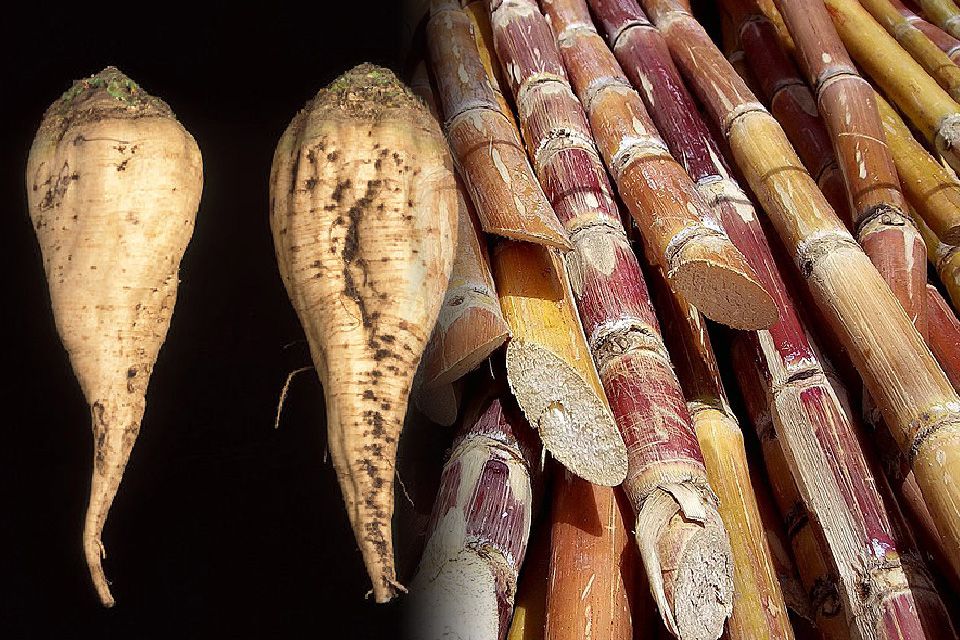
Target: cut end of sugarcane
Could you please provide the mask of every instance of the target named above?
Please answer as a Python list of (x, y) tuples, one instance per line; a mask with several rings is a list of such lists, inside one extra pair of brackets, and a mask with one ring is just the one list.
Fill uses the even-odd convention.
[(559, 357), (544, 347), (521, 340), (514, 340), (508, 344), (506, 362), (508, 382), (527, 420), (537, 429), (546, 450), (574, 474), (594, 484), (615, 487), (624, 481), (627, 471), (627, 451), (611, 412), (592, 386), (575, 370)]
[(524, 221), (525, 226), (521, 228), (493, 227), (488, 225), (483, 225), (483, 229), (486, 233), (503, 237), (512, 240), (528, 242), (565, 251), (571, 251), (573, 246), (566, 233), (559, 224), (553, 225), (551, 221), (535, 220)]
[(775, 301), (765, 289), (742, 255), (726, 237), (717, 234), (699, 236), (696, 242), (685, 242), (671, 261), (668, 277), (673, 287), (703, 314), (712, 320), (740, 330), (760, 330), (769, 328), (778, 320), (779, 314)]
[(674, 617), (681, 640), (717, 640), (723, 633), (725, 621), (731, 616), (733, 608), (733, 571), (729, 541), (723, 530), (718, 527), (707, 526), (690, 539), (680, 560), (675, 580), (674, 601)]
[(423, 369), (423, 390), (427, 391), (455, 382), (481, 365), (490, 355), (504, 344), (511, 334), (501, 314), (489, 309), (489, 297), (482, 297), (473, 292), (468, 291), (447, 304), (473, 304), (471, 308), (442, 331), (442, 339), (438, 339), (436, 330), (424, 358)]

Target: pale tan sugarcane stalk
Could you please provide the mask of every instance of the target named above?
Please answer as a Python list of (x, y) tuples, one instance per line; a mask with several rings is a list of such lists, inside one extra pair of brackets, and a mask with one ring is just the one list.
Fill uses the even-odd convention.
[(493, 270), (502, 307), (513, 336), (507, 347), (506, 357), (507, 375), (510, 386), (530, 424), (537, 430), (547, 450), (574, 473), (596, 484), (616, 487), (627, 475), (627, 451), (609, 408), (578, 317), (563, 259), (553, 250), (528, 243), (504, 240), (496, 245), (492, 253)]
[(840, 337), (903, 452), (907, 455), (932, 515), (959, 565), (960, 559), (960, 398), (882, 279), (834, 213), (794, 153), (778, 124), (761, 106), (679, 0), (643, 0), (670, 46), (675, 60), (728, 141), (737, 162), (834, 329)]
[(954, 37), (960, 39), (960, 9), (950, 0), (917, 0), (918, 4), (925, 15), (936, 25)]
[(926, 334), (925, 286), (926, 282), (926, 263), (925, 246), (909, 215), (891, 154), (887, 147), (873, 89), (857, 72), (832, 24), (828, 13), (821, 0), (778, 0), (778, 5), (797, 46), (797, 58), (816, 94), (818, 106), (840, 165), (852, 207), (851, 227), (860, 243), (922, 336)]
[(960, 99), (960, 68), (928, 37), (913, 23), (903, 15), (890, 0), (859, 0), (861, 4), (897, 41), (950, 95), (955, 101)]
[(503, 111), (502, 96), (498, 99), (498, 88), (485, 69), (471, 20), (455, 0), (433, 0), (427, 34), (431, 60), (445, 121), (445, 131), (456, 161), (476, 207), (484, 232), (565, 249), (570, 249), (569, 241), (533, 173), (511, 114)]
[(846, 49), (861, 68), (880, 86), (887, 97), (898, 106), (944, 160), (956, 170), (960, 168), (960, 107), (892, 37), (873, 18), (856, 0), (825, 0), (825, 4)]
[[(528, 147), (547, 193), (576, 247), (566, 259), (584, 328), (609, 399), (628, 448), (629, 469), (625, 487), (637, 516), (636, 536), (652, 588), (667, 626), (683, 638), (719, 637), (728, 609), (733, 584), (729, 574), (729, 546), (685, 408), (684, 399), (659, 335), (638, 261), (631, 251), (587, 119), (570, 86), (553, 32), (533, 2), (505, 1), (493, 13), (494, 39), (499, 58), (508, 72)], [(619, 619), (614, 613), (599, 611), (600, 601), (593, 603), (595, 617)], [(553, 2), (551, 16), (559, 21), (558, 10), (576, 8)], [(595, 34), (598, 49), (617, 68), (601, 39)], [(582, 47), (564, 48), (565, 53), (581, 51)], [(577, 60), (565, 59), (573, 70)]]
[(960, 62), (960, 41), (916, 14), (913, 10), (905, 5), (899, 0), (890, 0), (890, 2), (904, 17), (908, 21), (922, 32), (945, 53), (949, 56), (950, 60), (956, 63)]
[(909, 129), (894, 109), (881, 95), (877, 94), (877, 103), (886, 139), (906, 194), (915, 211), (938, 238), (949, 244), (960, 241), (960, 185), (951, 171), (939, 164), (913, 136)]

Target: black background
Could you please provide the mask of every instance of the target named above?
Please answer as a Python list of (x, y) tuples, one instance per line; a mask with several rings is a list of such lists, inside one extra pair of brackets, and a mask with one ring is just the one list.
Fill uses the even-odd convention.
[[(0, 348), (7, 377), (0, 387), (0, 543), (0, 635), (6, 638), (326, 637), (340, 632), (356, 638), (387, 636), (395, 628), (397, 607), (363, 599), (369, 586), (324, 449), (322, 389), (313, 371), (295, 378), (279, 431), (273, 429), (278, 393), (287, 372), (310, 363), (306, 343), (277, 273), (268, 223), (268, 177), (274, 147), (288, 121), (314, 92), (353, 64), (368, 61), (397, 66), (399, 10), (389, 1), (244, 7), (242, 3), (178, 8), (164, 4), (103, 6), (27, 7), (28, 15), (1, 17), (3, 204), (0, 255), (5, 290), (0, 306), (6, 345)], [(56, 333), (37, 245), (27, 215), (23, 171), (29, 146), (45, 108), (76, 80), (110, 65), (116, 65), (148, 91), (165, 99), (198, 142), (204, 158), (205, 184), (194, 236), (183, 260), (177, 310), (150, 384), (144, 425), (105, 528), (105, 568), (118, 604), (112, 611), (99, 606), (83, 560), (80, 537), (93, 457), (88, 409)]]
[[(373, 1), (248, 8), (239, 3), (218, 5), (20, 5), (21, 14), (0, 19), (0, 129), (3, 137), (0, 319), (5, 340), (0, 349), (6, 379), (0, 385), (0, 634), (6, 638), (300, 638), (347, 634), (353, 638), (396, 636), (399, 607), (363, 599), (369, 583), (347, 521), (331, 465), (324, 460), (322, 389), (313, 371), (295, 378), (279, 430), (273, 428), (278, 392), (288, 371), (310, 364), (304, 337), (278, 276), (268, 224), (267, 197), (269, 169), (275, 144), (290, 118), (318, 88), (355, 63), (371, 61), (398, 68), (400, 12), (396, 2)], [(80, 541), (93, 455), (88, 410), (55, 330), (37, 244), (28, 220), (23, 174), (28, 149), (44, 109), (76, 80), (111, 64), (116, 65), (144, 88), (167, 101), (197, 141), (204, 157), (205, 185), (194, 236), (183, 260), (179, 296), (172, 325), (152, 378), (142, 431), (105, 529), (106, 568), (118, 605), (109, 611), (99, 606), (84, 563)]]

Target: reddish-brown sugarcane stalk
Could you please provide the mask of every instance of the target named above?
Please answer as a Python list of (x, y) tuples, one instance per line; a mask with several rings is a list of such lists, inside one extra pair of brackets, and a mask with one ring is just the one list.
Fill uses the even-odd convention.
[(843, 45), (821, 0), (778, 0), (778, 6), (797, 46), (797, 58), (816, 94), (818, 106), (840, 165), (852, 206), (851, 227), (859, 242), (922, 336), (926, 335), (925, 289), (926, 279), (926, 261), (925, 246), (908, 213), (893, 160), (887, 147), (873, 88), (858, 74)]
[(960, 99), (960, 70), (942, 49), (929, 38), (913, 23), (905, 16), (891, 0), (859, 0), (861, 4), (897, 41), (940, 85), (955, 100)]
[(552, 31), (534, 3), (507, 0), (493, 11), (494, 42), (515, 94), (525, 135), (544, 187), (576, 247), (568, 257), (568, 268), (583, 324), (603, 385), (628, 448), (629, 468), (625, 488), (637, 515), (636, 536), (653, 594), (667, 626), (682, 638), (718, 638), (728, 614), (732, 587), (729, 543), (716, 507), (679, 385), (673, 372), (655, 320), (642, 272), (629, 244), (585, 115), (568, 82)]
[(510, 397), (504, 393), (486, 402), (478, 417), (465, 423), (465, 429), (454, 443), (443, 471), (424, 550), (416, 576), (411, 586), (409, 639), (436, 639), (458, 637), (497, 640), (505, 638), (512, 613), (518, 573), (526, 552), (533, 512), (533, 488), (531, 475), (540, 467), (535, 437)]
[(730, 535), (734, 562), (734, 606), (726, 635), (732, 640), (751, 640), (764, 637), (786, 639), (794, 637), (782, 591), (777, 578), (749, 473), (743, 435), (727, 400), (705, 321), (699, 313), (679, 296), (671, 292), (662, 279), (655, 276), (655, 299), (672, 359), (675, 364), (694, 424), (710, 481), (720, 500), (719, 512)]
[(824, 0), (825, 4), (846, 49), (864, 72), (880, 85), (887, 97), (897, 104), (942, 158), (956, 170), (960, 169), (960, 106), (937, 83), (856, 0)]
[(941, 240), (948, 243), (960, 242), (960, 185), (952, 172), (938, 163), (913, 136), (910, 130), (897, 113), (881, 95), (877, 94), (877, 102), (885, 136), (908, 199), (916, 212)]
[(829, 135), (819, 115), (815, 98), (804, 80), (790, 55), (783, 47), (774, 25), (761, 10), (757, 0), (723, 0), (722, 4), (737, 25), (738, 39), (744, 53), (744, 61), (771, 113), (777, 118), (797, 153), (832, 207), (839, 213), (847, 215), (851, 207), (842, 175), (831, 145)]
[[(630, 103), (620, 100), (609, 106), (621, 109), (612, 116), (620, 120), (612, 126), (630, 123), (629, 134), (620, 130), (609, 135), (619, 135), (616, 146), (610, 150), (610, 165), (619, 178), (618, 183), (640, 226), (651, 255), (665, 270), (673, 285), (706, 315), (720, 322), (743, 328), (766, 327), (775, 320), (770, 299), (729, 239), (719, 229), (704, 224), (700, 216), (705, 208), (688, 180), (674, 163), (666, 160), (664, 151), (650, 135), (644, 123), (628, 111)], [(593, 146), (588, 125), (576, 100), (566, 83), (564, 72), (558, 58), (552, 68), (542, 64), (536, 81), (523, 84), (526, 78), (518, 78), (509, 64), (523, 65), (523, 59), (505, 61), (502, 44), (509, 19), (522, 20), (537, 7), (533, 3), (503, 2), (493, 12), (495, 42), (517, 102), (522, 126), (531, 157), (545, 187), (550, 178), (544, 175), (545, 167), (563, 147)], [(547, 139), (553, 117), (565, 117), (571, 101), (580, 114), (569, 130)], [(516, 48), (516, 55), (535, 59), (538, 51), (535, 44), (530, 49)], [(553, 37), (544, 25), (545, 34)]]
[(819, 306), (842, 341), (903, 452), (907, 455), (931, 512), (954, 557), (960, 564), (960, 445), (960, 399), (886, 284), (830, 207), (792, 149), (778, 124), (754, 97), (679, 0), (644, 0), (681, 70), (728, 141), (737, 162), (805, 279)]
[[(485, 238), (481, 236), (473, 207), (465, 188), (458, 175), (458, 221), (457, 248), (452, 271), (438, 319), (422, 359), (420, 375), (421, 389), (418, 395), (418, 407), (424, 403), (423, 393), (431, 394), (435, 388), (449, 385), (477, 367), (495, 350), (504, 344), (509, 336), (509, 327), (503, 317), (491, 272)], [(428, 106), (434, 115), (438, 115), (435, 98), (424, 64), (418, 64), (409, 85)], [(442, 390), (441, 395), (447, 395), (447, 390)]]
[(960, 389), (960, 322), (954, 312), (936, 288), (928, 284), (926, 288), (930, 329), (928, 341), (932, 351), (955, 388)]
[(960, 38), (960, 9), (950, 0), (917, 0), (918, 4), (925, 15), (936, 25), (956, 38)]
[(850, 631), (845, 619), (843, 603), (839, 593), (838, 580), (832, 569), (825, 543), (819, 538), (812, 519), (793, 477), (775, 429), (767, 385), (762, 372), (767, 370), (763, 363), (763, 355), (756, 350), (756, 342), (745, 336), (736, 336), (732, 350), (733, 368), (737, 378), (747, 414), (760, 442), (769, 487), (774, 498), (795, 558), (798, 571), (817, 628), (829, 640), (847, 640)]
[(586, 638), (601, 637), (608, 640), (633, 640), (634, 628), (630, 601), (635, 590), (635, 564), (638, 560), (614, 489), (593, 485), (563, 470), (554, 480), (549, 578), (546, 595), (545, 640), (579, 640)]
[(918, 29), (943, 51), (955, 64), (960, 62), (960, 41), (924, 19), (899, 0), (888, 0), (908, 22)]
[[(769, 345), (761, 334), (759, 342), (740, 340), (734, 350), (734, 363), (748, 409), (762, 443), (767, 469), (792, 537), (801, 577), (809, 592), (819, 628), (831, 638), (956, 638), (945, 608), (920, 559), (889, 516), (881, 498), (873, 474), (859, 448), (855, 418), (845, 399), (845, 392), (812, 360), (802, 380), (786, 368), (769, 369), (768, 364), (777, 364), (766, 355)], [(854, 435), (853, 440), (831, 449), (830, 454), (846, 460), (850, 475), (824, 474), (813, 487), (794, 472), (797, 462), (791, 440), (796, 437), (789, 425), (799, 419), (821, 430), (831, 430), (833, 425), (847, 425), (840, 430)], [(854, 519), (841, 523), (843, 506), (833, 512), (809, 509), (811, 489), (826, 496), (844, 494), (855, 499)], [(862, 560), (846, 567), (838, 562), (838, 549), (845, 548), (842, 554), (850, 559), (861, 553)], [(860, 574), (864, 582), (851, 581), (850, 569)], [(817, 463), (825, 470), (831, 459), (825, 458)], [(851, 605), (858, 607), (859, 613), (851, 616)], [(772, 418), (763, 411), (770, 406)]]
[(925, 225), (918, 215), (914, 214), (914, 219), (927, 247), (928, 258), (946, 289), (955, 310), (960, 308), (960, 248), (954, 245), (947, 244), (941, 241), (930, 228)]
[(456, 0), (433, 0), (427, 31), (431, 59), (445, 122), (446, 134), (458, 166), (471, 195), (484, 230), (490, 233), (566, 249), (571, 246), (533, 173), (511, 115), (504, 112), (494, 82), (485, 70), (470, 17), (461, 10)]

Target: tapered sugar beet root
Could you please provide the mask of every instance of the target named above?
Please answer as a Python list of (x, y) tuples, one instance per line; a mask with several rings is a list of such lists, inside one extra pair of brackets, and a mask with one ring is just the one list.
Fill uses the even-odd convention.
[(386, 69), (360, 64), (322, 90), (292, 121), (277, 146), (271, 176), (271, 223), (280, 272), (305, 331), (325, 392), (329, 449), (354, 531), (372, 581), (375, 600), (386, 603), (402, 588), (395, 578), (391, 529), (395, 457), (413, 376), (437, 317), (452, 268), (456, 238), (457, 194), (450, 156), (440, 128), (425, 106)]
[(91, 493), (83, 533), (83, 546), (91, 576), (103, 605), (112, 606), (114, 602), (101, 563), (104, 551), (100, 535), (141, 425), (149, 379), (170, 323), (177, 292), (179, 263), (191, 236), (202, 187), (202, 163), (198, 146), (164, 102), (147, 94), (117, 69), (110, 67), (96, 75), (78, 82), (47, 110), (29, 154), (26, 177), (30, 214), (40, 245), (57, 327), (91, 411), (95, 454)]

